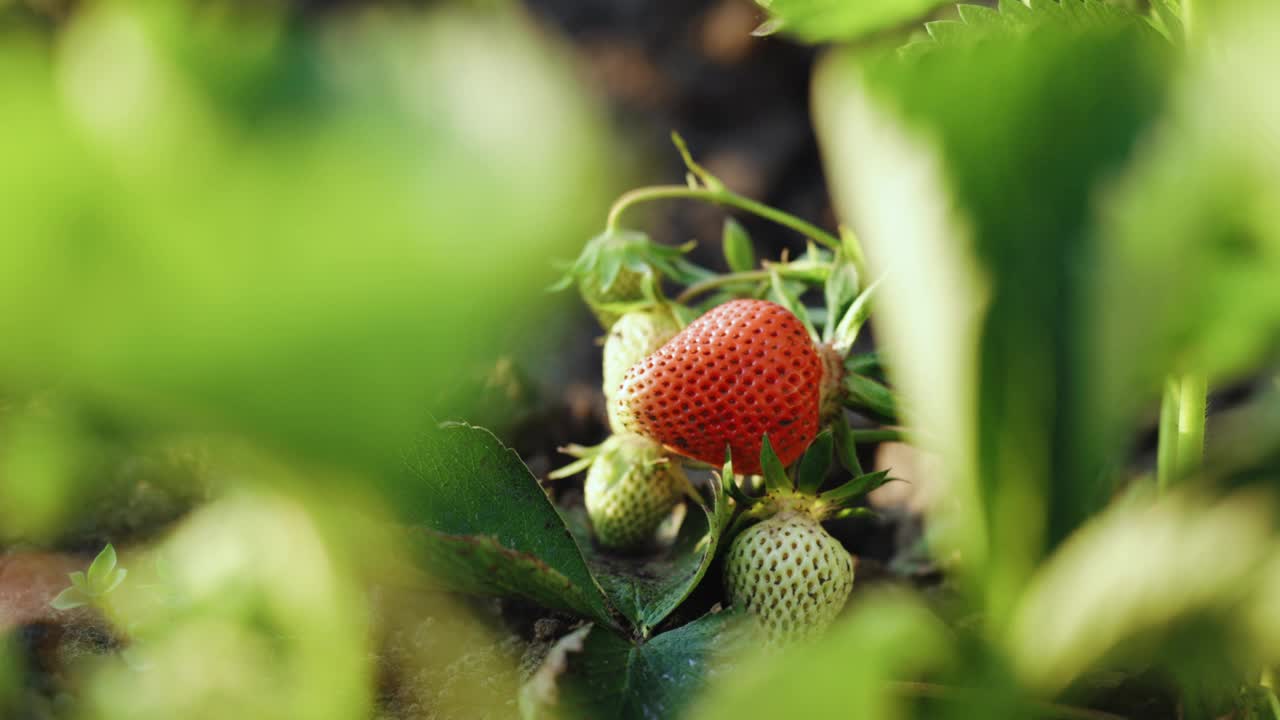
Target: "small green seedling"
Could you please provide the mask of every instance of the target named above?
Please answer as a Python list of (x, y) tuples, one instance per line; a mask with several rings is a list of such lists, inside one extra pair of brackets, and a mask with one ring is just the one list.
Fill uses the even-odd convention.
[(87, 571), (76, 571), (68, 575), (72, 584), (61, 592), (50, 602), (50, 606), (57, 610), (68, 610), (84, 606), (102, 607), (105, 603), (107, 596), (121, 584), (127, 575), (127, 569), (117, 566), (117, 554), (112, 544), (107, 544), (90, 565)]

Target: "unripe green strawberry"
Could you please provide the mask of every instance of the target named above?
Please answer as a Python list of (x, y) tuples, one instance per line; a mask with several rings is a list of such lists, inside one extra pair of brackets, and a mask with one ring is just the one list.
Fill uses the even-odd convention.
[(610, 328), (620, 318), (620, 314), (608, 308), (609, 304), (636, 302), (643, 299), (645, 277), (649, 270), (637, 270), (623, 266), (611, 283), (605, 285), (601, 277), (595, 274), (584, 276), (579, 283), (579, 290), (584, 301), (604, 328)]
[(682, 256), (693, 248), (693, 243), (673, 247), (655, 244), (642, 232), (612, 228), (589, 240), (579, 255), (552, 290), (560, 290), (576, 284), (583, 299), (605, 329), (609, 329), (622, 313), (660, 303), (660, 281), (666, 277), (688, 285), (702, 279), (711, 273), (686, 261)]
[(843, 607), (852, 589), (854, 570), (852, 558), (839, 542), (825, 531), (815, 518), (805, 512), (783, 511), (743, 531), (733, 542), (725, 561), (725, 584), (730, 601), (756, 618), (771, 643), (784, 644), (818, 635), (834, 620)]
[(640, 437), (619, 435), (610, 439), (591, 465), (587, 475), (584, 491), (586, 508), (596, 536), (602, 546), (620, 550), (630, 550), (642, 547), (653, 537), (655, 531), (679, 501), (688, 482), (680, 465), (669, 458), (660, 446)]
[(680, 326), (665, 307), (627, 313), (617, 320), (611, 328), (603, 349), (603, 389), (611, 428), (616, 432), (622, 431), (622, 427), (615, 417), (616, 409), (615, 400), (625, 374), (634, 365), (647, 357), (679, 332)]

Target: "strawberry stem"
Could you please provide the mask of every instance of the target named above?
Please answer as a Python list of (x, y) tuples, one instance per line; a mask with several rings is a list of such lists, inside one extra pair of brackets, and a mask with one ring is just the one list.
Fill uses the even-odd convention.
[(748, 282), (770, 280), (770, 273), (766, 270), (754, 270), (726, 274), (715, 276), (691, 285), (676, 297), (675, 301), (680, 304), (685, 304), (692, 299), (704, 293), (717, 288), (741, 282)]
[(751, 213), (797, 232), (832, 250), (840, 250), (842, 245), (839, 239), (818, 227), (795, 216), (760, 203), (726, 189), (693, 187), (677, 185), (662, 185), (641, 188), (630, 191), (619, 197), (610, 210), (607, 220), (607, 230), (617, 230), (622, 212), (633, 206), (644, 202), (666, 199), (693, 199), (731, 207)]

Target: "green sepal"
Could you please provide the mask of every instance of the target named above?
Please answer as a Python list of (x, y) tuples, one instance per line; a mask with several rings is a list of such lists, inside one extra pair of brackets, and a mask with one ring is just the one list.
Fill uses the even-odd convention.
[(771, 270), (776, 270), (784, 279), (795, 280), (808, 285), (825, 283), (829, 277), (834, 260), (834, 254), (809, 242), (806, 251), (799, 257), (786, 263), (764, 263)]
[(729, 448), (726, 445), (726, 459), (721, 471), (721, 479), (724, 491), (740, 506), (745, 508), (758, 502), (758, 498), (754, 498), (746, 494), (739, 486), (736, 480)]
[(878, 351), (869, 352), (850, 357), (845, 361), (844, 366), (847, 373), (868, 376), (880, 376), (883, 366)]
[(819, 497), (823, 502), (839, 506), (843, 505), (860, 497), (876, 489), (889, 481), (888, 470), (882, 470), (861, 475), (850, 480), (844, 484), (827, 492), (822, 493)]
[(898, 415), (897, 402), (891, 390), (875, 380), (862, 375), (848, 374), (842, 382), (845, 391), (844, 398), (845, 405), (857, 411), (873, 415), (879, 419), (896, 423)]
[(608, 438), (605, 442), (592, 446), (584, 446), (573, 444), (558, 448), (559, 452), (579, 459), (547, 474), (546, 479), (551, 480), (557, 480), (570, 477), (589, 468), (596, 458), (603, 453), (609, 443)]
[(117, 554), (112, 544), (108, 543), (92, 562), (87, 572), (86, 578), (88, 594), (92, 596), (102, 593), (107, 586), (111, 583), (117, 563)]
[(800, 460), (797, 472), (796, 490), (802, 494), (816, 494), (821, 487), (831, 466), (832, 460), (833, 432), (829, 429), (823, 431), (816, 437)]
[(49, 602), (49, 606), (56, 610), (63, 611), (77, 608), (90, 604), (90, 600), (86, 594), (78, 587), (73, 586), (64, 589)]
[(836, 454), (842, 466), (850, 473), (855, 476), (863, 475), (863, 469), (858, 458), (855, 438), (843, 412), (839, 412), (832, 424), (833, 435), (835, 443)]
[(880, 514), (866, 507), (855, 507), (853, 508), (845, 508), (838, 511), (832, 515), (832, 519), (843, 519), (851, 517), (860, 518), (879, 518)]
[(746, 272), (755, 268), (756, 260), (753, 244), (744, 227), (732, 217), (727, 217), (724, 223), (722, 234), (722, 249), (727, 265), (732, 272)]
[(546, 475), (548, 480), (557, 480), (573, 476), (587, 469), (594, 461), (596, 457), (584, 457), (551, 472)]
[(101, 594), (106, 594), (113, 591), (124, 581), (127, 576), (128, 572), (126, 568), (117, 568), (114, 573), (111, 580), (103, 589)]
[(687, 326), (701, 314), (698, 311), (688, 306), (671, 302), (670, 307), (673, 316), (682, 329)]
[(602, 253), (601, 257), (600, 272), (599, 278), (600, 282), (600, 291), (607, 292), (613, 288), (623, 266), (623, 259), (619, 253)]
[(826, 317), (823, 323), (823, 342), (831, 342), (835, 335), (838, 322), (847, 307), (857, 298), (860, 280), (857, 269), (851, 262), (840, 259), (832, 268), (824, 285), (824, 296), (826, 307)]
[(856, 341), (862, 327), (868, 318), (871, 310), (871, 300), (874, 292), (879, 284), (878, 280), (861, 292), (848, 308), (840, 320), (831, 338), (826, 338), (832, 342), (833, 348), (841, 355), (847, 354)]
[(765, 482), (766, 491), (770, 493), (778, 493), (791, 492), (793, 488), (792, 484), (786, 473), (785, 468), (773, 449), (767, 434), (762, 437), (762, 442), (760, 454), (760, 462)]
[(774, 299), (798, 318), (806, 328), (811, 338), (817, 343), (819, 337), (805, 307), (786, 285), (776, 266), (770, 268), (771, 288)]
[(726, 490), (736, 503), (743, 507), (747, 507), (755, 504), (759, 502), (759, 498), (755, 498), (748, 495), (744, 492), (737, 482), (736, 476), (727, 476), (724, 482)]

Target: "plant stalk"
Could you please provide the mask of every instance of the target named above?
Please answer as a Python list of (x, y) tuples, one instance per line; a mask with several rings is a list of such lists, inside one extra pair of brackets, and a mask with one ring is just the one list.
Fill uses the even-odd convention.
[(706, 279), (689, 286), (675, 298), (675, 302), (682, 304), (708, 291), (724, 286), (741, 282), (768, 280), (771, 274), (766, 270), (757, 270), (719, 275)]
[(1178, 377), (1170, 375), (1165, 381), (1161, 404), (1158, 434), (1157, 459), (1157, 489), (1162, 493), (1172, 486), (1176, 478), (1178, 451), (1178, 431), (1180, 391)]
[[(981, 696), (981, 691), (966, 688), (949, 686), (926, 682), (910, 681), (894, 681), (889, 684), (901, 694), (944, 701), (969, 703)], [(1050, 702), (1036, 701), (1032, 704), (1039, 715), (1057, 720), (1127, 720), (1124, 716), (1116, 715), (1108, 712), (1059, 704)]]
[(1192, 372), (1182, 376), (1179, 391), (1177, 458), (1177, 471), (1179, 480), (1198, 473), (1203, 461), (1207, 398), (1207, 379), (1203, 373)]
[(834, 251), (842, 249), (839, 239), (814, 225), (794, 216), (750, 199), (728, 190), (716, 190), (675, 185), (645, 187), (630, 191), (619, 197), (610, 210), (607, 221), (607, 229), (616, 230), (623, 212), (632, 206), (649, 201), (667, 199), (695, 199), (732, 207), (751, 213), (793, 230)]
[(1162, 398), (1157, 451), (1157, 486), (1162, 493), (1178, 482), (1199, 472), (1203, 462), (1207, 396), (1207, 379), (1203, 373), (1190, 372), (1179, 376), (1170, 376), (1166, 381)]

